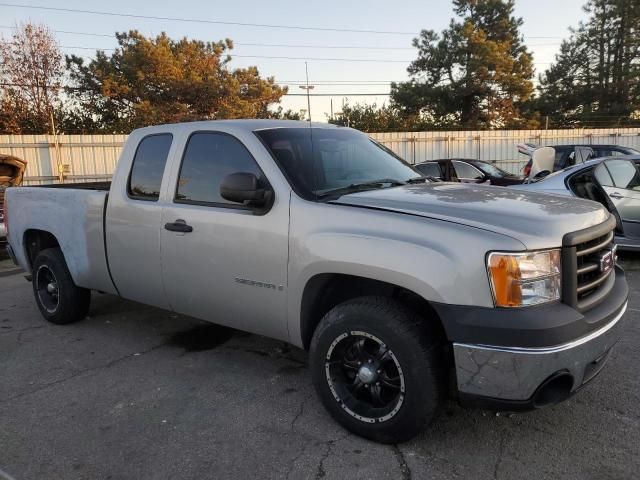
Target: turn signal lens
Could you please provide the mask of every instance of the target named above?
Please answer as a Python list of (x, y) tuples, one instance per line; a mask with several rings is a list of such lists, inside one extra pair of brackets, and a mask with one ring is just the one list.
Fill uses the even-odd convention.
[(540, 304), (560, 299), (561, 292), (560, 271), (560, 249), (535, 252), (519, 253), (511, 253), (493, 252), (488, 255), (488, 269), (495, 306), (504, 307), (519, 307)]

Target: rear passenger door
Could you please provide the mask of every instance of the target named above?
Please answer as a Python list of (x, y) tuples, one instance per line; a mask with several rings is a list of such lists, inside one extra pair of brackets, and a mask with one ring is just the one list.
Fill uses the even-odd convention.
[(460, 181), (464, 183), (479, 183), (485, 181), (485, 175), (478, 169), (468, 163), (455, 160), (451, 162), (455, 170), (457, 176)]
[(602, 162), (594, 171), (594, 176), (605, 191), (620, 216), (625, 236), (640, 238), (640, 165), (631, 160), (621, 159), (613, 159)]
[[(226, 133), (214, 131), (193, 132), (188, 138), (169, 200), (163, 209), (161, 237), (163, 277), (168, 299), (174, 311), (228, 326), (281, 339), (288, 339), (286, 323), (286, 282), (288, 255), (289, 198), (279, 198), (277, 192), (273, 207), (266, 214), (258, 215), (245, 206), (227, 201), (220, 196), (220, 184), (227, 175), (240, 172), (252, 173), (265, 182), (269, 181), (251, 153), (238, 138)], [(178, 232), (171, 230), (176, 223), (186, 225), (188, 232)]]
[(143, 137), (138, 144), (130, 164), (123, 158), (118, 168), (127, 168), (126, 172), (118, 172), (114, 178), (127, 181), (117, 182), (109, 195), (106, 218), (106, 247), (110, 271), (119, 293), (125, 298), (164, 308), (169, 308), (163, 288), (161, 271), (160, 230), (162, 211), (161, 193), (167, 165), (173, 140), (172, 133), (159, 133)]

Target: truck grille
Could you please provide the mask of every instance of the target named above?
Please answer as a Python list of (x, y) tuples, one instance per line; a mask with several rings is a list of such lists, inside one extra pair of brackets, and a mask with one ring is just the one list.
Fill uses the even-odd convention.
[(563, 267), (563, 302), (568, 304), (581, 311), (589, 310), (603, 300), (612, 287), (615, 281), (615, 265), (616, 248), (613, 242), (614, 238), (615, 218), (611, 215), (608, 220), (602, 224), (579, 231), (567, 234), (563, 240), (563, 251), (562, 255)]

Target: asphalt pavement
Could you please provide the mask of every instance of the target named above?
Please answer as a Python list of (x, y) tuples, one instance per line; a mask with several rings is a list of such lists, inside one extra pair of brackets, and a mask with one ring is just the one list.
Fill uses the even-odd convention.
[(531, 413), (511, 415), (463, 409), (450, 401), (441, 417), (413, 441), (396, 446), (381, 445), (353, 436), (334, 423), (318, 402), (310, 382), (305, 352), (282, 343), (186, 318), (107, 295), (94, 294), (89, 318), (71, 326), (54, 326), (43, 321), (32, 299), (31, 285), (4, 262), (0, 267), (0, 478), (15, 479), (272, 479), (412, 479), (636, 479), (640, 472), (640, 262), (629, 256), (626, 262), (631, 292), (626, 331), (599, 377), (566, 403)]

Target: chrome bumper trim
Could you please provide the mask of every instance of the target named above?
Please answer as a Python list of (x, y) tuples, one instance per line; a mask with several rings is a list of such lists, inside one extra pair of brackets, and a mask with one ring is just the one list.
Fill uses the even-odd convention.
[(528, 400), (543, 381), (553, 374), (561, 370), (567, 370), (574, 378), (573, 391), (584, 383), (585, 368), (605, 355), (619, 339), (622, 325), (621, 320), (627, 308), (626, 301), (616, 317), (605, 326), (585, 336), (565, 344), (548, 347), (533, 348), (507, 347), (453, 343), (458, 388), (460, 392), (506, 400)]

